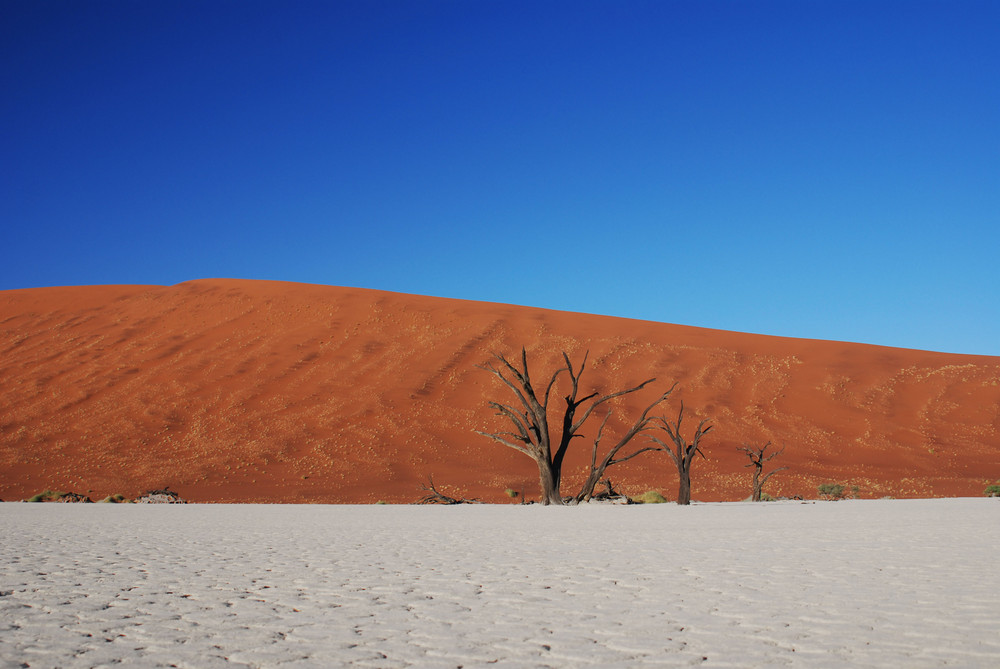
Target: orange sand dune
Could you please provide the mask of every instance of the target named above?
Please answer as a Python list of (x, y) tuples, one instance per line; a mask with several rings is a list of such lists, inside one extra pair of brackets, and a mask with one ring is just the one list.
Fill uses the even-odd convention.
[[(707, 502), (748, 497), (750, 471), (737, 445), (770, 441), (787, 448), (772, 464), (788, 466), (767, 485), (772, 495), (815, 497), (817, 484), (835, 482), (858, 486), (863, 497), (976, 496), (1000, 476), (1000, 358), (946, 354), (842, 343), (769, 337), (563, 312), (336, 287), (234, 280), (203, 280), (172, 286), (110, 286), (0, 291), (0, 499), (17, 500), (48, 488), (88, 493), (94, 498), (169, 486), (191, 501), (246, 502), (405, 502), (417, 500), (428, 475), (447, 493), (507, 503), (506, 487), (537, 496), (537, 476), (532, 461), (473, 432), (503, 427), (487, 406), (488, 399), (510, 400), (496, 380), (480, 368), (494, 351), (514, 355), (525, 345), (536, 379), (547, 378), (564, 349), (577, 362), (591, 351), (581, 390), (614, 390), (656, 376), (657, 382), (615, 406), (615, 416), (628, 415), (677, 380), (679, 386), (666, 408), (672, 415), (684, 400), (690, 429), (704, 416), (716, 425), (704, 442), (707, 459), (695, 462), (693, 497)], [(654, 488), (674, 496), (677, 475), (663, 453), (651, 453), (608, 471), (616, 486), (634, 495)], [(588, 454), (583, 439), (567, 463), (565, 493), (576, 492)]]

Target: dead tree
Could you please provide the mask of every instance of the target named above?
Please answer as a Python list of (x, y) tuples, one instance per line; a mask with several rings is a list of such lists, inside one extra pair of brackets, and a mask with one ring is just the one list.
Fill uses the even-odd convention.
[(621, 463), (633, 458), (642, 453), (649, 451), (659, 450), (658, 446), (646, 446), (638, 449), (624, 456), (618, 457), (618, 453), (639, 434), (652, 429), (654, 418), (648, 415), (652, 409), (667, 399), (676, 386), (671, 388), (652, 404), (645, 408), (639, 417), (617, 443), (598, 461), (599, 448), (605, 427), (611, 414), (610, 411), (605, 415), (593, 444), (589, 474), (575, 500), (580, 501), (588, 501), (593, 497), (595, 488), (604, 476), (606, 469), (612, 465)]
[(750, 463), (744, 466), (754, 468), (752, 483), (752, 502), (760, 502), (762, 498), (762, 489), (767, 480), (776, 473), (789, 468), (787, 467), (781, 467), (772, 471), (762, 477), (761, 476), (765, 464), (785, 451), (783, 447), (779, 450), (766, 456), (767, 449), (772, 445), (769, 440), (763, 447), (755, 447), (745, 444), (737, 449), (743, 451), (750, 459)]
[[(563, 463), (573, 439), (582, 436), (579, 431), (598, 407), (615, 398), (638, 391), (656, 379), (650, 379), (634, 387), (604, 395), (595, 392), (579, 398), (579, 380), (586, 366), (587, 353), (578, 369), (574, 368), (567, 354), (563, 352), (564, 365), (553, 372), (539, 396), (529, 373), (526, 352), (522, 347), (519, 367), (499, 354), (493, 354), (497, 363), (480, 367), (496, 376), (517, 398), (516, 403), (489, 402), (489, 406), (511, 423), (512, 431), (491, 433), (480, 431), (475, 432), (531, 457), (538, 467), (542, 504), (563, 504), (564, 500), (560, 492)], [(579, 494), (569, 499), (577, 501), (590, 500), (595, 487), (607, 468), (656, 447), (647, 447), (625, 456), (618, 455), (636, 435), (650, 429), (653, 419), (648, 412), (668, 398), (673, 387), (647, 407), (627, 432), (602, 459), (597, 456), (600, 440), (608, 420), (606, 414), (594, 444), (590, 472)], [(561, 418), (561, 432), (554, 436), (549, 423), (549, 404), (556, 382), (563, 373), (568, 374), (570, 386)]]
[(704, 459), (706, 458), (700, 448), (701, 438), (712, 429), (707, 418), (702, 420), (697, 427), (691, 442), (686, 441), (681, 434), (681, 425), (683, 416), (684, 406), (682, 401), (676, 422), (671, 423), (664, 417), (655, 417), (656, 422), (667, 434), (671, 442), (669, 445), (655, 436), (649, 438), (659, 444), (662, 450), (666, 451), (677, 468), (679, 476), (679, 487), (677, 505), (690, 505), (691, 491), (690, 474), (694, 456), (699, 454)]
[(428, 485), (422, 485), (421, 489), (427, 492), (416, 504), (440, 504), (444, 505), (471, 504), (479, 503), (477, 499), (455, 498), (440, 492), (435, 488), (432, 477), (428, 477)]

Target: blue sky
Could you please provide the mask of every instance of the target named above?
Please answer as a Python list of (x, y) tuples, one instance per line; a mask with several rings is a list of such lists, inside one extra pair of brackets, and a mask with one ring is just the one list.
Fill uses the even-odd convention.
[(286, 280), (518, 304), (748, 332), (1000, 356), (1000, 3), (991, 1), (599, 1), (381, 0), (338, 2), (4, 0), (0, 8), (0, 214), (3, 236), (0, 289), (87, 284), (164, 284), (209, 277)]

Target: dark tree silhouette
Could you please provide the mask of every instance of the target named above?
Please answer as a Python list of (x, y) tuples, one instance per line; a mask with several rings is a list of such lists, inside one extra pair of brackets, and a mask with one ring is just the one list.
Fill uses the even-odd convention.
[(750, 463), (744, 466), (754, 468), (752, 483), (752, 501), (757, 502), (761, 501), (763, 485), (776, 473), (788, 469), (788, 467), (782, 467), (773, 470), (762, 477), (763, 465), (784, 452), (784, 447), (766, 456), (767, 449), (772, 445), (769, 440), (763, 447), (756, 447), (745, 444), (737, 449), (743, 451), (750, 459)]
[[(519, 366), (502, 355), (494, 354), (495, 364), (480, 366), (500, 380), (516, 397), (516, 403), (489, 402), (489, 406), (511, 423), (512, 431), (491, 433), (476, 430), (482, 435), (533, 458), (538, 468), (542, 504), (563, 504), (566, 500), (561, 496), (562, 467), (573, 438), (582, 437), (580, 430), (596, 409), (611, 400), (640, 390), (656, 379), (649, 379), (636, 386), (604, 395), (594, 392), (579, 398), (579, 383), (586, 366), (587, 354), (576, 370), (566, 353), (562, 353), (564, 365), (553, 372), (539, 395), (529, 374), (526, 351), (522, 348)], [(658, 449), (653, 446), (641, 448), (626, 455), (618, 455), (637, 435), (650, 429), (654, 419), (649, 412), (668, 398), (673, 387), (646, 407), (628, 430), (603, 457), (598, 457), (599, 448), (610, 413), (605, 414), (594, 442), (590, 470), (579, 493), (570, 501), (588, 501), (608, 467), (626, 461), (644, 452)], [(561, 429), (558, 435), (553, 434), (549, 421), (549, 402), (557, 381), (563, 373), (568, 375), (570, 386), (561, 415)]]
[(666, 432), (671, 442), (669, 445), (655, 436), (649, 436), (655, 442), (668, 454), (678, 470), (679, 478), (679, 486), (677, 504), (682, 505), (690, 505), (691, 491), (690, 473), (695, 454), (705, 457), (700, 448), (701, 439), (712, 429), (707, 418), (702, 420), (696, 428), (692, 441), (686, 441), (681, 434), (681, 425), (683, 417), (684, 406), (682, 401), (676, 422), (672, 423), (663, 417), (655, 417), (658, 426)]

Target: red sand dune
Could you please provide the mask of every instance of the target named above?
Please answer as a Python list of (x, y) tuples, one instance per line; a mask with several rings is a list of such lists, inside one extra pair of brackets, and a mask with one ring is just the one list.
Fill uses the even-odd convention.
[[(659, 380), (615, 407), (617, 416), (631, 413), (676, 381), (680, 384), (664, 410), (673, 416), (684, 399), (689, 433), (703, 416), (715, 422), (693, 471), (693, 497), (706, 502), (747, 498), (750, 474), (738, 445), (771, 441), (787, 449), (772, 465), (789, 467), (768, 482), (772, 495), (815, 497), (819, 483), (857, 484), (863, 497), (980, 496), (986, 485), (1000, 479), (1000, 358), (936, 353), (833, 342), (759, 336), (599, 316), (336, 287), (234, 280), (203, 280), (170, 287), (118, 286), (30, 289), (0, 292), (0, 497), (10, 502), (49, 488), (84, 492), (96, 499), (112, 493), (131, 495), (168, 486), (193, 502), (415, 502), (429, 475), (445, 493), (507, 503), (506, 487), (537, 496), (537, 473), (530, 459), (473, 433), (503, 427), (486, 402), (510, 397), (493, 377), (479, 368), (495, 351), (514, 356), (525, 345), (535, 378), (547, 378), (564, 349), (577, 362), (591, 351), (581, 390), (617, 390), (654, 376)], [(616, 486), (633, 495), (655, 488), (673, 497), (678, 476), (664, 453), (651, 453), (608, 471)], [(583, 439), (565, 469), (565, 493), (576, 492), (587, 456)]]

